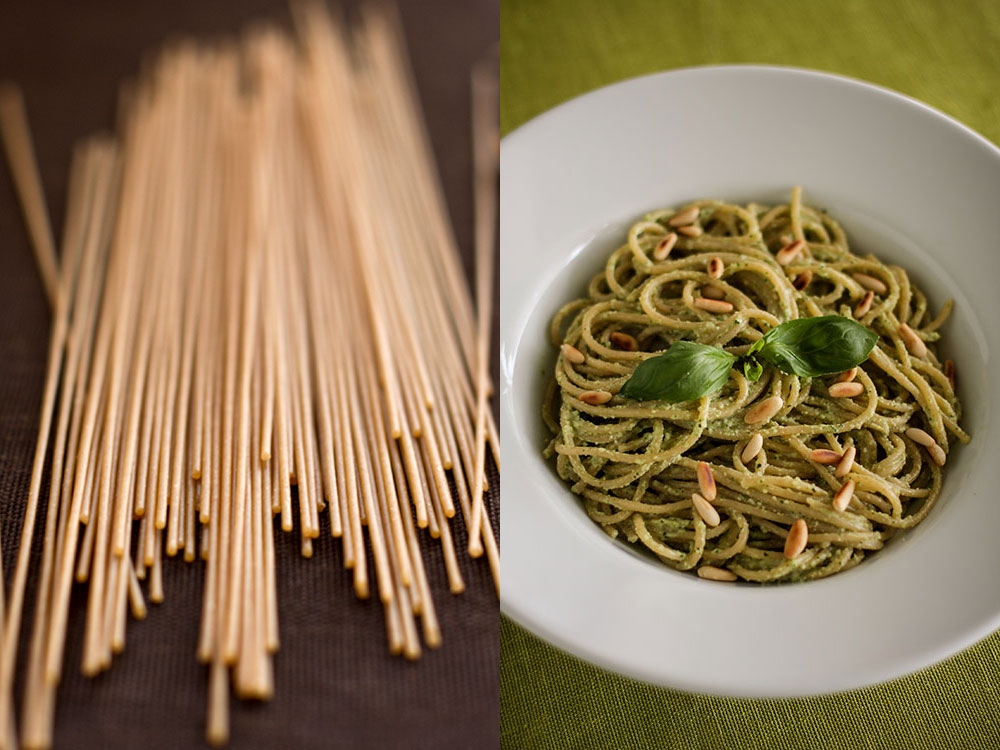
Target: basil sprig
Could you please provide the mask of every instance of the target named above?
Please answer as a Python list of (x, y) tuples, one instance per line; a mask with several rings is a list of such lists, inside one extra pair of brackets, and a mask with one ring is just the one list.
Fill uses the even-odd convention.
[(680, 341), (673, 344), (663, 355), (645, 360), (638, 366), (620, 391), (620, 395), (638, 400), (660, 400), (670, 402), (677, 402), (690, 400), (721, 388), (728, 379), (729, 371), (737, 360), (736, 356), (720, 348), (686, 341)]
[(802, 318), (788, 321), (767, 332), (762, 338), (763, 344), (758, 355), (784, 373), (812, 377), (842, 372), (865, 361), (879, 337), (876, 332), (846, 317), (833, 315), (824, 317)]
[(694, 399), (721, 389), (729, 377), (729, 370), (735, 366), (751, 381), (759, 380), (763, 372), (763, 363), (771, 364), (783, 373), (811, 377), (843, 372), (865, 361), (878, 339), (876, 332), (848, 318), (834, 315), (792, 320), (773, 328), (751, 346), (746, 355), (738, 357), (720, 348), (686, 341), (675, 342), (664, 354), (642, 361), (622, 388), (619, 395), (638, 400), (657, 400), (675, 403)]

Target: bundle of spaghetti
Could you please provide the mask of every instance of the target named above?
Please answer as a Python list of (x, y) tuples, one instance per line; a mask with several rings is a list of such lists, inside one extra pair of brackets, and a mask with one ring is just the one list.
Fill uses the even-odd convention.
[[(96, 676), (125, 648), (128, 611), (138, 620), (164, 598), (164, 558), (203, 561), (205, 571), (197, 657), (209, 671), (207, 738), (217, 745), (228, 739), (229, 684), (238, 697), (267, 700), (274, 692), (273, 657), (279, 646), (274, 526), (299, 535), (302, 555), (311, 558), (327, 524), (360, 598), (376, 593), (384, 609), (388, 650), (412, 659), (442, 643), (428, 567), (443, 563), (452, 594), (465, 590), (457, 535), (465, 533), (471, 558), (484, 554), (496, 582), (499, 568), (497, 539), (483, 498), (486, 452), (497, 453), (496, 429), (482, 395), (491, 389), (480, 352), (489, 329), (477, 325), (416, 103), (396, 18), (388, 7), (364, 7), (359, 25), (350, 30), (321, 5), (296, 5), (297, 40), (272, 27), (256, 27), (237, 44), (176, 42), (122, 98), (120, 136), (86, 142), (74, 161), (36, 459), (0, 649), (0, 738), (13, 731), (12, 685), (33, 537), (44, 539), (29, 641), (20, 736), (25, 747), (50, 747), (74, 579), (88, 588), (82, 671)], [(489, 286), (493, 256), (482, 252), (481, 284)], [(52, 477), (44, 509), (41, 479), (47, 469)], [(436, 545), (420, 540), (425, 528)]]
[[(951, 311), (950, 299), (936, 316), (903, 268), (852, 252), (842, 227), (826, 212), (804, 205), (797, 187), (789, 203), (770, 207), (706, 200), (649, 214), (630, 228), (626, 243), (613, 252), (582, 298), (565, 305), (552, 320), (552, 340), (561, 350), (543, 412), (553, 435), (545, 453), (555, 457), (558, 473), (583, 500), (585, 511), (608, 535), (645, 548), (667, 565), (715, 580), (792, 581), (819, 578), (851, 568), (902, 530), (912, 528), (928, 515), (942, 491), (942, 469), (953, 441), (966, 442), (952, 363), (938, 358), (939, 330)], [(681, 340), (721, 347), (744, 356), (766, 331), (788, 320), (827, 315), (845, 315), (880, 335), (867, 361), (843, 373), (808, 379), (767, 367), (756, 383), (734, 369), (722, 390), (688, 402), (637, 401), (618, 394), (638, 364)]]

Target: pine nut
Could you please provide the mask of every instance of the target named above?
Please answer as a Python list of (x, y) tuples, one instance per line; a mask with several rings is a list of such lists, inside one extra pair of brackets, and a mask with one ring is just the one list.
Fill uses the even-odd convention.
[(709, 299), (704, 297), (699, 297), (694, 299), (694, 307), (710, 312), (719, 313), (726, 313), (731, 312), (734, 308), (732, 303), (722, 300)]
[(853, 480), (848, 480), (833, 497), (833, 508), (838, 511), (843, 512), (848, 506), (853, 496), (856, 484)]
[(692, 224), (698, 217), (700, 209), (696, 206), (691, 206), (677, 213), (668, 220), (668, 224), (673, 227), (678, 227)]
[(816, 463), (827, 465), (838, 465), (842, 459), (842, 455), (832, 450), (826, 449), (815, 449), (810, 452), (810, 460)]
[(763, 436), (759, 433), (755, 433), (748, 441), (741, 454), (741, 459), (745, 464), (748, 463), (756, 457), (760, 452), (763, 446)]
[(583, 353), (575, 347), (569, 344), (562, 344), (561, 350), (566, 360), (573, 364), (581, 364), (585, 361), (585, 357)]
[(808, 541), (808, 529), (804, 519), (799, 518), (793, 524), (787, 536), (784, 551), (784, 557), (787, 559), (793, 559), (803, 551), (807, 545)]
[(700, 237), (703, 233), (702, 228), (697, 225), (691, 224), (678, 227), (676, 231), (688, 237)]
[(926, 447), (936, 444), (935, 439), (927, 432), (919, 428), (912, 427), (905, 430), (905, 435), (915, 442)]
[(620, 331), (614, 331), (609, 336), (610, 342), (617, 348), (625, 351), (634, 352), (638, 350), (638, 343), (635, 338), (628, 334)]
[(721, 278), (724, 268), (724, 264), (720, 257), (712, 257), (707, 263), (707, 272), (709, 276), (716, 279)]
[(927, 352), (927, 348), (922, 339), (920, 339), (910, 326), (904, 323), (899, 325), (899, 332), (900, 336), (910, 353), (917, 357), (922, 358), (926, 356)]
[(702, 297), (713, 300), (721, 300), (725, 298), (725, 291), (719, 287), (711, 285), (706, 285), (701, 290)]
[(805, 290), (811, 282), (813, 277), (813, 272), (808, 269), (796, 275), (792, 283), (793, 286), (796, 290), (801, 291)]
[(657, 244), (653, 252), (653, 258), (657, 261), (662, 261), (666, 259), (677, 241), (678, 236), (675, 232), (670, 232)]
[(856, 446), (849, 446), (845, 451), (834, 473), (836, 477), (841, 478), (846, 477), (853, 467), (856, 455)]
[(946, 454), (939, 444), (935, 443), (925, 448), (935, 464), (940, 467), (944, 466), (946, 462)]
[(865, 316), (869, 311), (872, 305), (874, 298), (874, 292), (869, 290), (855, 308), (854, 312), (854, 316), (857, 320)]
[(950, 384), (953, 391), (956, 389), (956, 380), (955, 365), (953, 361), (949, 359), (944, 362), (943, 371)]
[(728, 570), (714, 566), (708, 565), (702, 565), (697, 570), (697, 574), (700, 578), (713, 581), (726, 582), (733, 582), (738, 580), (738, 576), (732, 572)]
[(703, 461), (699, 461), (696, 469), (697, 479), (702, 496), (709, 501), (715, 501), (717, 494), (717, 488), (713, 473), (708, 463)]
[(862, 273), (852, 273), (851, 275), (862, 287), (875, 292), (881, 295), (885, 295), (888, 289), (885, 283), (880, 279), (870, 275)]
[(864, 391), (864, 387), (861, 383), (855, 382), (844, 382), (832, 384), (828, 389), (828, 394), (834, 398), (853, 398), (861, 395)]
[(600, 405), (606, 403), (611, 400), (612, 394), (609, 392), (601, 390), (596, 390), (592, 391), (585, 391), (580, 394), (578, 398), (585, 403), (592, 405)]
[(939, 467), (944, 465), (946, 461), (946, 455), (944, 451), (932, 436), (925, 431), (919, 428), (912, 427), (905, 430), (905, 435), (918, 444), (924, 446), (927, 452), (935, 464)]
[(784, 266), (790, 264), (799, 254), (805, 246), (805, 240), (797, 240), (784, 247), (776, 253), (775, 258), (779, 264)]
[(854, 380), (857, 374), (858, 367), (854, 367), (837, 376), (835, 383), (839, 383), (850, 382)]
[(769, 420), (778, 413), (784, 404), (783, 399), (779, 396), (773, 396), (758, 403), (747, 412), (744, 418), (745, 423), (750, 424), (756, 424), (765, 422)]
[(710, 502), (698, 493), (692, 493), (692, 499), (693, 507), (701, 518), (707, 525), (712, 527), (716, 526), (721, 522), (721, 518), (718, 512)]

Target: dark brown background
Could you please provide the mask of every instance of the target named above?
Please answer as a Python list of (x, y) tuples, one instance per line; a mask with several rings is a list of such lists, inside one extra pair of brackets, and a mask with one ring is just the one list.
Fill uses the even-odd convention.
[[(312, 561), (301, 559), (294, 534), (276, 534), (281, 646), (275, 660), (276, 696), (268, 705), (231, 701), (231, 748), (490, 748), (499, 746), (498, 605), (485, 561), (461, 561), (468, 591), (456, 597), (449, 594), (437, 544), (424, 547), (445, 639), (442, 648), (411, 664), (387, 655), (381, 606), (356, 600), (339, 561), (339, 548), (326, 533)], [(50, 211), (58, 233), (61, 228), (70, 153), (78, 138), (113, 126), (119, 84), (136, 72), (144, 55), (178, 33), (205, 36), (236, 33), (250, 19), (274, 19), (289, 24), (288, 8), (282, 0), (96, 2), (5, 0), (0, 4), (0, 77), (15, 80), (24, 91)], [(206, 672), (194, 659), (203, 566), (170, 559), (165, 567), (166, 600), (142, 624), (130, 620), (125, 651), (105, 674), (92, 681), (79, 675), (84, 589), (75, 592), (65, 675), (58, 694), (56, 748), (186, 748), (203, 746)], [(0, 520), (4, 570), (11, 575), (29, 481), (45, 365), (49, 314), (10, 181), (5, 169), (0, 179)], [(499, 0), (399, 0), (422, 101), (467, 272), (472, 252), (472, 215), (468, 83), (469, 67), (499, 39)], [(25, 611), (26, 627), (33, 611), (33, 565)], [(455, 543), (464, 546), (464, 531), (459, 531)]]

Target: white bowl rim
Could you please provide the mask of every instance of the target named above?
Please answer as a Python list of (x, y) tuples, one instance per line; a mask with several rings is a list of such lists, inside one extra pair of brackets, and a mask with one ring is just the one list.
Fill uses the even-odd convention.
[(501, 139), (501, 148), (512, 139), (533, 126), (559, 114), (562, 110), (591, 97), (597, 97), (607, 90), (635, 82), (667, 76), (718, 71), (761, 72), (778, 72), (791, 73), (853, 84), (906, 102), (930, 113), (976, 139), (1000, 156), (1000, 147), (974, 129), (939, 109), (916, 98), (890, 88), (855, 77), (822, 70), (795, 66), (774, 64), (724, 63), (686, 66), (626, 77), (619, 80), (582, 93), (565, 100), (533, 117), (512, 130)]

